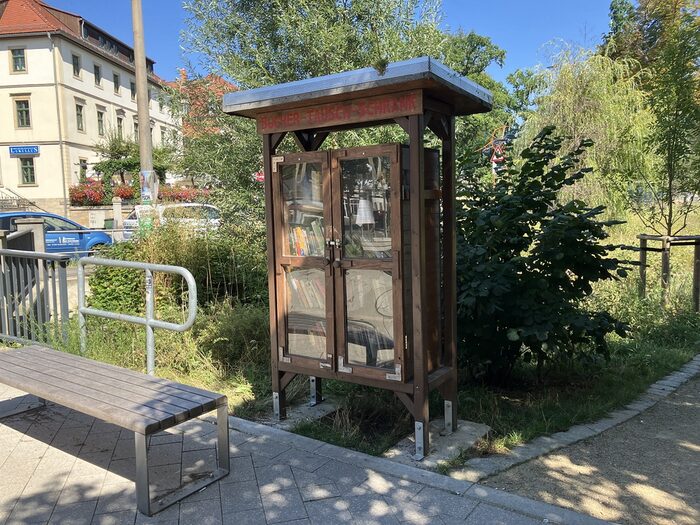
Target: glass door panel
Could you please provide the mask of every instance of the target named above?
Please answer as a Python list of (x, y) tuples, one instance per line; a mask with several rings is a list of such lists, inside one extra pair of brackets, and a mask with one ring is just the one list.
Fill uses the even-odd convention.
[(346, 270), (345, 275), (346, 331), (348, 363), (354, 364), (394, 369), (394, 331), (393, 290), (391, 273), (379, 270), (361, 269), (359, 270)]
[(282, 165), (280, 174), (282, 199), (283, 236), (284, 242), (283, 249), (285, 255), (304, 257), (323, 257), (325, 252), (323, 183), (321, 162), (301, 162), (299, 163)]
[(325, 359), (327, 350), (326, 287), (326, 272), (320, 269), (287, 267), (285, 272), (286, 290), (286, 298), (288, 354), (317, 359)]
[(367, 258), (390, 258), (392, 249), (390, 184), (391, 166), (389, 156), (381, 155), (354, 159), (340, 160), (342, 195), (342, 225), (344, 257)]

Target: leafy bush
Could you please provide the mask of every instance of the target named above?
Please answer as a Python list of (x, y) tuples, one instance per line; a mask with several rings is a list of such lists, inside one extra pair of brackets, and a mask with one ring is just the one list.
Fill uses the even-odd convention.
[(507, 377), (518, 360), (536, 363), (539, 371), (545, 362), (591, 355), (608, 356), (606, 335), (612, 332), (624, 335), (627, 328), (605, 311), (588, 311), (581, 303), (592, 291), (592, 283), (626, 276), (625, 262), (608, 255), (619, 246), (600, 243), (608, 237), (607, 228), (619, 222), (598, 220), (604, 207), (589, 208), (580, 199), (561, 203), (556, 200), (561, 189), (583, 178), (591, 169), (579, 167), (581, 156), (591, 141), (585, 141), (571, 153), (558, 158), (563, 140), (554, 136), (554, 127), (548, 127), (538, 134), (530, 146), (523, 151), (519, 169), (511, 161), (499, 174), (494, 185), (474, 181), (459, 188), (462, 206), (457, 215), (458, 231), (457, 291), (462, 363), (473, 373), (501, 379)]
[[(138, 270), (101, 266), (97, 266), (94, 272), (89, 278), (89, 285), (90, 289), (89, 302), (90, 306), (101, 309), (125, 313), (138, 313), (144, 310), (144, 273)], [(136, 260), (138, 251), (137, 245), (132, 243), (117, 243), (102, 249), (100, 255), (107, 258), (125, 260)]]
[(122, 199), (126, 201), (133, 200), (137, 193), (135, 188), (131, 185), (121, 184), (113, 188), (113, 195)]
[[(231, 228), (224, 225), (216, 231), (203, 234), (173, 223), (166, 223), (144, 236), (127, 243), (121, 243), (106, 248), (101, 254), (108, 258), (132, 260), (186, 267), (195, 277), (199, 303), (203, 305), (218, 299), (231, 298), (243, 303), (257, 303), (265, 300), (267, 293), (267, 268), (265, 251), (245, 236), (232, 234)], [(99, 285), (95, 300), (111, 300), (122, 309), (130, 308), (137, 302), (142, 303), (141, 281), (136, 280), (136, 287), (128, 290), (122, 289), (123, 281), (128, 274), (117, 271), (113, 272), (99, 269), (91, 279), (90, 284), (92, 290), (94, 277)], [(183, 282), (179, 277), (158, 273), (155, 277), (157, 299), (181, 300)], [(110, 284), (111, 277), (116, 280)]]
[(101, 205), (105, 202), (106, 196), (104, 187), (101, 181), (86, 181), (70, 187), (69, 192), (70, 202), (72, 206), (96, 206)]

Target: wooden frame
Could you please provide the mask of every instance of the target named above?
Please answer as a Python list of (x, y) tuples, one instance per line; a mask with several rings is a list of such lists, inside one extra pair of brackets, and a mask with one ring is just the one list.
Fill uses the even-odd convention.
[[(454, 167), (454, 116), (446, 104), (433, 100), (419, 89), (420, 113), (380, 115), (374, 120), (338, 122), (317, 129), (283, 129), (285, 121), (295, 128), (299, 121), (290, 118), (291, 110), (272, 118), (266, 113), (264, 123), (258, 122), (259, 128), (275, 130), (262, 135), (267, 210), (270, 304), (270, 319), (273, 396), (275, 414), (279, 419), (286, 416), (285, 389), (297, 375), (310, 375), (312, 403), (321, 401), (321, 378), (348, 381), (393, 391), (415, 418), (416, 458), (420, 459), (429, 453), (429, 392), (438, 389), (444, 400), (446, 432), (452, 432), (457, 426), (456, 251)], [(377, 154), (390, 155), (393, 162), (390, 188), (392, 251), (391, 261), (344, 257), (342, 242), (341, 164), (344, 160)], [(386, 369), (347, 363), (343, 274), (352, 268), (383, 269), (392, 273), (395, 353), (395, 368), (390, 375)], [(326, 249), (325, 257), (296, 257), (285, 253), (284, 222), (279, 169), (294, 159), (321, 162), (323, 177), (324, 218), (328, 216), (329, 203), (333, 217), (324, 220)], [(326, 279), (327, 359), (311, 359), (286, 353), (286, 291), (283, 271), (284, 267), (324, 269)], [(408, 134), (408, 178), (403, 173), (401, 145), (376, 145), (315, 154), (331, 131), (382, 125), (388, 122), (400, 125)], [(431, 129), (442, 142), (439, 177), (426, 179), (425, 129)], [(276, 151), (288, 131), (292, 133), (296, 143), (304, 152), (278, 155)], [(437, 282), (433, 265), (439, 258)], [(434, 308), (423, 307), (434, 303)]]

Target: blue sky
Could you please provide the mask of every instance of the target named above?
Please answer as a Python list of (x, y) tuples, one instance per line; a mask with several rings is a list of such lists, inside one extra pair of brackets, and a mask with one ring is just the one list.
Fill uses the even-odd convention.
[[(540, 63), (546, 63), (551, 51), (551, 42), (563, 41), (587, 47), (594, 46), (608, 29), (608, 16), (609, 0), (501, 0), (494, 3), (482, 0), (443, 0), (444, 27), (454, 30), (461, 27), (466, 32), (471, 30), (489, 37), (507, 52), (504, 68), (492, 66), (489, 71), (497, 80), (504, 80), (507, 74), (518, 68), (530, 67)], [(176, 77), (178, 68), (185, 63), (179, 43), (180, 32), (184, 27), (185, 13), (178, 0), (143, 0), (147, 55), (156, 61), (156, 73), (168, 80)], [(127, 43), (132, 44), (130, 0), (113, 0), (109, 2), (89, 0), (44, 0), (56, 7), (77, 13)]]

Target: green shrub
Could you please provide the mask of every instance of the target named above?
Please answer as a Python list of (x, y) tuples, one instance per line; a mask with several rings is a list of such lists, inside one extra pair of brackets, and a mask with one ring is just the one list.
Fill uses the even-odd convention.
[(594, 283), (626, 276), (625, 262), (609, 255), (618, 246), (601, 244), (608, 236), (607, 228), (617, 222), (598, 220), (604, 207), (590, 208), (582, 201), (557, 202), (560, 190), (583, 178), (591, 169), (579, 167), (579, 158), (590, 142), (585, 142), (574, 152), (559, 158), (562, 140), (554, 136), (554, 128), (544, 129), (522, 153), (520, 168), (511, 163), (500, 172), (495, 185), (474, 181), (459, 188), (462, 207), (458, 211), (458, 248), (457, 291), (462, 363), (473, 373), (503, 380), (509, 375), (517, 360), (536, 363), (539, 370), (546, 362), (597, 354), (608, 356), (606, 335), (612, 332), (625, 335), (625, 326), (608, 313), (584, 308), (582, 302), (591, 292)]
[[(135, 313), (142, 312), (144, 308), (144, 273), (139, 270), (101, 266), (96, 266), (94, 272), (89, 278), (90, 294), (88, 298), (88, 303), (95, 308), (125, 313)], [(123, 260), (138, 260), (138, 248), (136, 244), (130, 243), (119, 243), (103, 248), (100, 252), (100, 257)]]
[[(119, 243), (105, 249), (100, 255), (110, 258), (181, 266), (188, 269), (194, 276), (197, 286), (198, 302), (202, 305), (221, 299), (232, 298), (242, 303), (263, 303), (267, 296), (267, 268), (265, 251), (249, 239), (241, 235), (232, 234), (232, 228), (224, 225), (218, 231), (202, 233), (170, 223), (155, 229), (147, 235), (126, 243)], [(143, 271), (101, 268), (89, 279), (92, 292), (91, 302), (100, 308), (116, 309), (120, 311), (140, 311), (143, 307)], [(155, 278), (157, 301), (164, 301), (168, 304), (181, 302), (184, 282), (181, 278), (168, 274), (156, 273)]]

